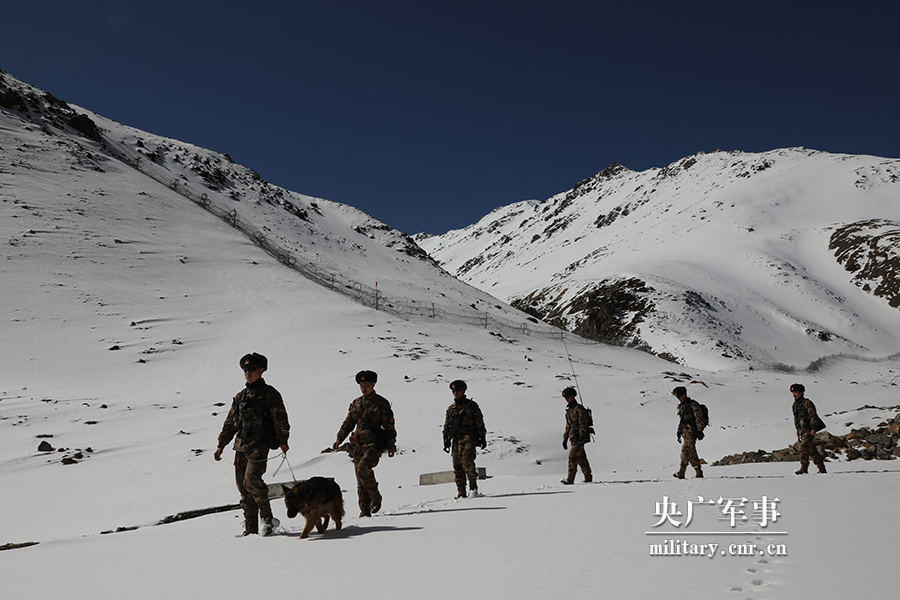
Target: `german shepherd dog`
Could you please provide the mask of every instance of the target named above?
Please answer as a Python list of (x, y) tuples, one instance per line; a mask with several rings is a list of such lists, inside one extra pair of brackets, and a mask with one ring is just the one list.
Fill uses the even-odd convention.
[(307, 520), (300, 538), (307, 538), (314, 525), (319, 533), (324, 533), (329, 523), (329, 518), (333, 519), (337, 530), (341, 530), (344, 513), (344, 505), (340, 486), (333, 480), (321, 477), (313, 477), (307, 480), (299, 482), (292, 488), (283, 485), (284, 497), (288, 518), (293, 518), (299, 513)]

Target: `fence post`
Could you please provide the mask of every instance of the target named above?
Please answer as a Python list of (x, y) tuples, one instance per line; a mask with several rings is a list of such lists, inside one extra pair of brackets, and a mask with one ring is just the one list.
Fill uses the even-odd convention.
[[(184, 197), (197, 203), (244, 233), (261, 248), (280, 262), (320, 284), (324, 284), (324, 274), (330, 274), (329, 289), (343, 293), (365, 305), (367, 301), (362, 298), (368, 295), (361, 283), (346, 279), (340, 290), (337, 285), (336, 273), (324, 271), (319, 275), (320, 270), (311, 262), (299, 259), (290, 251), (270, 242), (264, 233), (252, 226), (241, 221), (236, 209), (226, 212), (204, 192), (198, 195), (187, 183), (175, 179), (168, 182), (168, 187)], [(132, 159), (127, 152), (127, 143), (123, 140), (120, 147), (116, 146), (112, 148), (114, 154), (118, 154), (122, 160), (130, 164), (149, 177), (166, 185), (166, 178), (151, 170), (140, 155)], [(406, 314), (420, 314), (416, 300), (406, 300)], [(376, 311), (382, 309), (381, 294), (376, 281), (374, 307)], [(491, 317), (487, 312), (482, 316), (476, 311), (486, 330), (490, 327)], [(431, 301), (430, 317), (437, 319), (437, 304)], [(496, 321), (498, 328), (513, 326), (511, 322), (501, 319)], [(523, 323), (520, 328), (523, 335), (530, 335), (530, 330), (527, 324)], [(571, 332), (560, 330), (557, 335), (561, 341)], [(260, 201), (271, 202), (271, 198), (261, 196)], [(233, 198), (238, 199), (241, 193), (235, 190)], [(427, 304), (423, 304), (423, 313), (427, 311)], [(464, 322), (471, 322), (466, 315)], [(398, 310), (398, 306), (392, 306), (392, 310)], [(580, 339), (585, 336), (575, 336)]]

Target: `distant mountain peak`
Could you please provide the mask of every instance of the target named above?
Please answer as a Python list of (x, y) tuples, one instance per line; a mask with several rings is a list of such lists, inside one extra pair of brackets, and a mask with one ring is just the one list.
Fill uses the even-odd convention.
[(896, 232), (891, 223), (900, 199), (900, 161), (875, 157), (831, 154), (798, 146), (758, 153), (735, 151), (700, 152), (659, 168), (636, 172), (615, 163), (549, 199), (500, 207), (470, 227), (421, 240), (420, 244), (450, 272), (531, 314), (572, 331), (646, 349), (681, 364), (715, 365), (737, 361), (804, 364), (831, 353), (885, 354), (897, 351), (900, 340), (896, 317), (898, 270), (894, 269)]

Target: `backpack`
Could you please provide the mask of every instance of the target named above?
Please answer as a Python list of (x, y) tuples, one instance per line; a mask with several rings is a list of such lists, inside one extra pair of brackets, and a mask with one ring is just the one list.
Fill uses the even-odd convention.
[[(814, 420), (808, 411), (805, 403), (795, 404), (798, 407), (794, 409), (795, 424), (802, 426), (802, 421), (807, 421), (809, 428), (815, 431), (823, 431), (828, 427), (816, 413)], [(804, 400), (811, 403), (810, 399), (802, 398)]]
[(582, 405), (585, 411), (587, 416), (588, 434), (588, 441), (591, 441), (591, 438), (595, 433), (594, 425), (593, 420), (592, 413), (591, 409), (587, 407)]
[(709, 422), (708, 409), (706, 405), (700, 403), (695, 401), (695, 403), (700, 409), (701, 417), (696, 419), (696, 411), (695, 414), (696, 425), (698, 432), (701, 432), (708, 426)]

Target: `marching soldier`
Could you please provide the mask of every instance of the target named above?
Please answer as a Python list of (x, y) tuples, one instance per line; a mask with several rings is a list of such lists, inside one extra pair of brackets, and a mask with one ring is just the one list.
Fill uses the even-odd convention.
[(246, 382), (245, 388), (234, 397), (232, 405), (218, 438), (217, 448), (214, 453), (214, 460), (220, 461), (224, 447), (234, 438), (235, 462), (235, 476), (245, 520), (243, 536), (259, 533), (258, 518), (262, 520), (263, 526), (262, 535), (271, 535), (280, 523), (273, 515), (268, 497), (268, 489), (262, 478), (267, 469), (268, 450), (279, 448), (284, 453), (288, 452), (289, 423), (282, 397), (276, 389), (265, 382), (262, 376), (267, 369), (267, 357), (253, 352), (242, 357), (240, 363)]
[(382, 502), (374, 472), (382, 454), (387, 451), (389, 457), (393, 457), (396, 451), (396, 433), (393, 413), (389, 401), (373, 391), (378, 378), (375, 372), (366, 370), (358, 372), (355, 378), (360, 387), (362, 395), (351, 402), (347, 415), (338, 433), (333, 449), (338, 450), (344, 439), (350, 434), (350, 440), (356, 447), (353, 457), (357, 480), (360, 517), (369, 517), (380, 510)]
[(573, 484), (578, 468), (580, 467), (586, 484), (592, 482), (592, 470), (583, 446), (590, 441), (591, 427), (591, 420), (587, 409), (576, 401), (577, 392), (573, 387), (566, 387), (561, 394), (567, 403), (566, 414), (566, 425), (562, 443), (565, 450), (571, 442), (568, 457), (568, 470), (567, 477), (560, 482), (567, 485)]
[(457, 498), (466, 498), (466, 481), (468, 480), (471, 497), (478, 496), (477, 473), (475, 462), (476, 446), (484, 450), (486, 446), (486, 431), (482, 413), (476, 402), (466, 396), (467, 385), (464, 381), (456, 380), (449, 385), (454, 397), (454, 402), (447, 408), (443, 430), (444, 451), (451, 454), (458, 494)]
[(815, 444), (815, 436), (818, 430), (825, 430), (825, 425), (817, 414), (816, 408), (813, 402), (804, 396), (805, 388), (802, 384), (794, 383), (790, 388), (794, 401), (792, 406), (795, 428), (799, 442), (800, 460), (800, 468), (795, 474), (807, 474), (810, 458), (812, 458), (820, 473), (826, 473), (824, 461)]
[(700, 404), (687, 396), (687, 391), (684, 386), (675, 387), (672, 393), (679, 401), (677, 412), (679, 419), (677, 430), (677, 440), (682, 443), (680, 466), (679, 470), (673, 475), (679, 479), (684, 479), (686, 469), (689, 463), (695, 470), (695, 477), (703, 478), (701, 463), (696, 450), (696, 441), (704, 439), (703, 429), (706, 425)]

